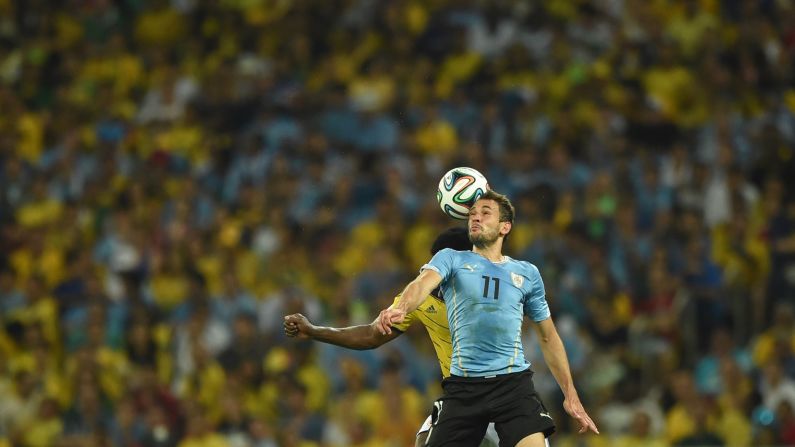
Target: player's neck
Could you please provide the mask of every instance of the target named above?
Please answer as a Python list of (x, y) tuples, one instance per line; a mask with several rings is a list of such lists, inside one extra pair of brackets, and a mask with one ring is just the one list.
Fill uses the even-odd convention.
[(500, 240), (494, 243), (483, 247), (473, 246), (473, 252), (478, 254), (484, 257), (490, 261), (495, 263), (504, 261), (504, 257), (501, 252), (501, 245)]

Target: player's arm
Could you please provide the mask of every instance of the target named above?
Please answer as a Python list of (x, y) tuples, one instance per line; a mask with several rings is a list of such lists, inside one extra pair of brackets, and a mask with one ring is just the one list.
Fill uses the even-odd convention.
[(309, 339), (350, 349), (361, 350), (374, 349), (400, 336), (403, 332), (395, 331), (385, 335), (377, 329), (377, 319), (370, 324), (339, 328), (319, 326), (314, 325), (301, 313), (284, 316), (284, 333), (289, 337), (295, 337), (303, 339)]
[(387, 335), (392, 332), (390, 325), (402, 322), (407, 315), (417, 309), (423, 301), (442, 281), (442, 275), (431, 269), (424, 269), (416, 278), (407, 285), (402, 294), (402, 297), (398, 303), (391, 307), (382, 311), (375, 322), (377, 330), (381, 333)]
[(551, 318), (547, 318), (533, 325), (539, 340), (540, 346), (546, 363), (561, 389), (564, 395), (564, 408), (566, 412), (580, 423), (580, 433), (584, 433), (590, 430), (598, 434), (598, 429), (593, 421), (584, 409), (574, 385), (566, 352), (562, 341)]

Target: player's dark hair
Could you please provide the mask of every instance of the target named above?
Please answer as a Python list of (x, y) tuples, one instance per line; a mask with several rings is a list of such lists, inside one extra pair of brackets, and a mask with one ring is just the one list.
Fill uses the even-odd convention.
[(471, 250), (472, 244), (469, 239), (467, 229), (463, 227), (454, 227), (446, 230), (437, 236), (431, 247), (431, 255), (435, 255), (439, 251), (443, 249), (448, 248), (459, 251)]
[(499, 222), (508, 222), (513, 223), (515, 214), (515, 208), (508, 197), (493, 190), (488, 190), (477, 200), (493, 200), (498, 204), (500, 211)]
[[(472, 250), (472, 244), (469, 238), (467, 229), (463, 227), (452, 227), (439, 234), (433, 243), (430, 250), (432, 256), (441, 250), (447, 248), (459, 251)], [(434, 296), (444, 301), (444, 299), (439, 286), (430, 293)]]

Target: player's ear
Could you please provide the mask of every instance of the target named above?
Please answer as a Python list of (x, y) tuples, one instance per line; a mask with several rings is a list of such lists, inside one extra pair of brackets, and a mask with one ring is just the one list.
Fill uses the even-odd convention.
[(511, 222), (501, 222), (500, 234), (505, 237), (510, 231), (512, 227), (512, 226)]

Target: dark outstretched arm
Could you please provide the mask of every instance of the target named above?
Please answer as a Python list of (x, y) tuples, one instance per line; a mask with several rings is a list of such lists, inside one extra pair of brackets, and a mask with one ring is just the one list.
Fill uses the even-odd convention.
[(313, 325), (306, 317), (300, 314), (284, 316), (284, 332), (289, 337), (296, 337), (304, 339), (310, 339), (350, 349), (361, 350), (374, 349), (400, 336), (402, 332), (396, 331), (389, 334), (382, 334), (373, 323), (366, 325), (360, 325), (341, 328), (318, 326)]

